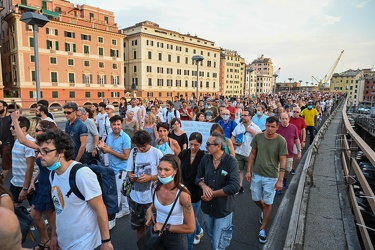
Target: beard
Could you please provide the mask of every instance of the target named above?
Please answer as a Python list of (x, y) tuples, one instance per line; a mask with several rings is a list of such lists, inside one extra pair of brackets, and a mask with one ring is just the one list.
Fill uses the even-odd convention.
[(36, 114), (37, 117), (41, 117), (41, 114)]
[(5, 109), (1, 109), (3, 110), (0, 110), (0, 114), (3, 114), (5, 111)]

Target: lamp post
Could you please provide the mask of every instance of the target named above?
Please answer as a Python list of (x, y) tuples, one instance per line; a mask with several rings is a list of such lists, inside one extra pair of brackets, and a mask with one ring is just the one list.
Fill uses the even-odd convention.
[(36, 86), (36, 98), (37, 102), (39, 101), (41, 96), (40, 85), (40, 78), (39, 65), (38, 44), (38, 31), (39, 27), (42, 27), (46, 25), (49, 21), (49, 19), (44, 15), (39, 14), (32, 12), (26, 12), (21, 15), (20, 21), (24, 22), (27, 25), (33, 25), (34, 47), (35, 68)]
[(246, 70), (249, 75), (249, 81), (248, 88), (249, 86), (248, 91), (248, 98), (250, 98), (250, 94), (251, 82), (251, 73), (255, 70), (251, 67), (247, 69)]
[(291, 91), (291, 81), (295, 78), (288, 78), (290, 84), (289, 87), (289, 94)]
[(273, 93), (275, 97), (276, 91), (276, 83), (278, 75), (279, 74), (274, 73), (276, 74), (273, 74), (274, 80), (275, 78), (274, 83), (274, 90)]
[(196, 95), (197, 101), (199, 101), (198, 94), (198, 89), (199, 73), (199, 62), (203, 61), (204, 59), (204, 57), (200, 55), (194, 55), (192, 58), (192, 60), (196, 62), (197, 68), (197, 74), (196, 89)]

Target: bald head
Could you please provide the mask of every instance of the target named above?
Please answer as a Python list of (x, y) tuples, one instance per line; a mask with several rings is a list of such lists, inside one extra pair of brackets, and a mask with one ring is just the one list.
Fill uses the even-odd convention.
[(17, 250), (22, 249), (21, 242), (22, 238), (19, 221), (18, 220), (14, 212), (6, 208), (2, 207), (0, 207), (0, 221), (3, 222), (7, 222), (5, 223), (0, 223), (0, 229), (1, 249), (4, 250)]

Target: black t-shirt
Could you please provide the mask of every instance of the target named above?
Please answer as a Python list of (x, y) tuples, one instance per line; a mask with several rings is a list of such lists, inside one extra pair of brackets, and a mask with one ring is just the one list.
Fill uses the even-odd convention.
[(186, 133), (181, 134), (183, 135), (177, 136), (174, 132), (174, 130), (171, 130), (170, 134), (169, 132), (169, 137), (176, 140), (177, 141), (179, 145), (181, 150), (183, 150), (183, 145), (186, 144), (188, 145), (188, 139)]
[(0, 140), (4, 146), (5, 145), (12, 146), (14, 142), (14, 138), (10, 130), (11, 121), (11, 117), (9, 114), (8, 116), (2, 117), (0, 119)]

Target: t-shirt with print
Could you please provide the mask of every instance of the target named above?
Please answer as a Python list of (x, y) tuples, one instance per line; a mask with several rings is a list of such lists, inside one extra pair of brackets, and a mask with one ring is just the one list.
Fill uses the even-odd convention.
[(218, 113), (217, 108), (215, 107), (208, 107), (206, 108), (205, 109), (205, 116), (207, 121), (209, 121), (216, 117)]
[[(160, 160), (163, 156), (162, 152), (151, 145), (151, 149), (146, 152), (142, 152), (138, 151), (135, 158), (135, 167), (133, 164), (133, 153), (134, 149), (131, 150), (127, 163), (127, 171), (133, 172), (139, 178), (142, 174), (151, 175), (157, 175), (158, 171), (157, 172), (157, 167), (159, 164)], [(130, 197), (134, 202), (141, 204), (147, 204), (152, 202), (152, 181), (142, 183), (140, 182), (134, 182), (133, 190), (131, 190)]]
[(70, 189), (69, 180), (70, 171), (75, 164), (79, 164), (74, 160), (63, 174), (59, 175), (55, 172), (53, 182), (50, 176), (51, 186), (51, 194), (56, 213), (56, 229), (59, 245), (61, 249), (94, 249), (101, 244), (101, 237), (97, 219), (97, 215), (94, 209), (89, 205), (88, 201), (102, 194), (100, 186), (95, 173), (87, 167), (80, 168), (76, 173), (76, 179), (75, 179), (77, 187), (85, 198), (85, 202), (76, 196), (73, 192), (67, 198), (67, 194)]

